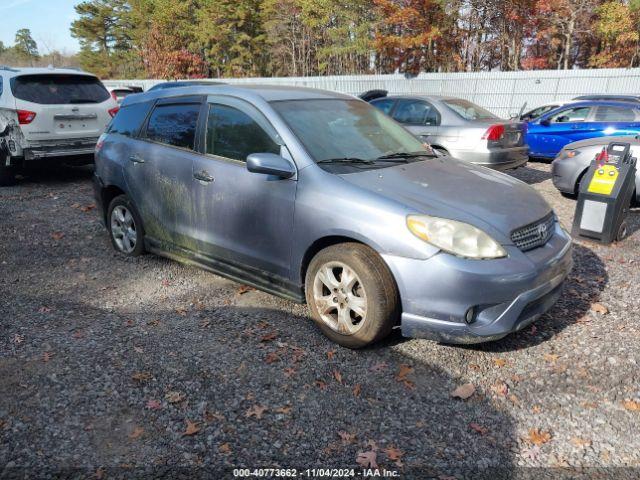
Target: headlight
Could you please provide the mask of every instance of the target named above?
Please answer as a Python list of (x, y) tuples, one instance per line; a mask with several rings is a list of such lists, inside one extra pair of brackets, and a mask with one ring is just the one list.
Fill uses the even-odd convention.
[(572, 158), (578, 155), (581, 152), (578, 150), (566, 150), (564, 156), (568, 158)]
[(410, 231), (419, 238), (445, 251), (461, 257), (476, 259), (488, 259), (505, 257), (507, 254), (501, 245), (480, 229), (468, 224), (452, 220), (424, 215), (408, 215), (407, 220), (407, 225)]

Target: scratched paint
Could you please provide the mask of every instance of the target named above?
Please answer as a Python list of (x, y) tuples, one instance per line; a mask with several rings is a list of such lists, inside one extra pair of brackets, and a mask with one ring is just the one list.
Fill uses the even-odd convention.
[[(0, 109), (0, 148), (9, 153), (8, 161), (10, 156), (18, 156), (22, 154), (22, 150), (26, 145), (26, 141), (17, 120), (16, 112), (4, 109)], [(16, 146), (12, 151), (9, 147), (10, 141)]]

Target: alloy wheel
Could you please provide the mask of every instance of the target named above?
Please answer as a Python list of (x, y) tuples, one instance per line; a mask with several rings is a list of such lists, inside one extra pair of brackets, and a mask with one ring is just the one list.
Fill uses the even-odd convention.
[(313, 301), (322, 320), (333, 330), (344, 335), (351, 335), (360, 330), (366, 321), (367, 307), (366, 293), (360, 279), (353, 269), (341, 262), (329, 262), (322, 265), (316, 273), (313, 285)]
[(111, 226), (111, 233), (116, 246), (123, 252), (127, 254), (133, 252), (136, 246), (137, 238), (137, 234), (135, 222), (132, 214), (126, 206), (118, 205), (112, 209), (110, 224)]

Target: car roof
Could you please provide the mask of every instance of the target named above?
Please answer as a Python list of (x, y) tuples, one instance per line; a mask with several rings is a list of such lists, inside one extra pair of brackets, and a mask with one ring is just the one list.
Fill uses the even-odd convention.
[(420, 94), (399, 94), (395, 95), (388, 95), (385, 97), (377, 98), (374, 100), (379, 100), (383, 98), (396, 99), (404, 99), (427, 100), (448, 100), (453, 99), (457, 100), (462, 98), (458, 97), (444, 95)]
[(72, 68), (34, 67), (11, 67), (2, 65), (0, 68), (0, 74), (4, 74), (9, 77), (15, 77), (23, 75), (66, 74), (79, 75), (95, 77), (93, 74), (77, 69)]
[(352, 96), (324, 90), (304, 87), (246, 84), (239, 84), (233, 85), (221, 84), (219, 85), (198, 85), (154, 90), (132, 96), (126, 97), (122, 104), (122, 107), (137, 103), (158, 99), (197, 95), (220, 95), (235, 96), (248, 99), (259, 99), (269, 102), (291, 100), (332, 99), (344, 99), (357, 100)]

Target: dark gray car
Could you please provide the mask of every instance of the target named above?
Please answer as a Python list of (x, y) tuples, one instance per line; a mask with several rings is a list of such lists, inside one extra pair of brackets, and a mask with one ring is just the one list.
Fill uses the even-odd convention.
[(526, 164), (528, 160), (528, 148), (525, 142), (526, 124), (519, 121), (501, 119), (485, 109), (466, 100), (454, 97), (430, 95), (418, 96), (388, 96), (371, 100), (371, 104), (392, 117), (439, 152), (450, 155), (463, 161), (488, 167), (498, 170), (512, 169)]
[[(640, 159), (640, 141), (637, 137), (631, 136), (621, 136), (617, 137), (606, 137), (594, 138), (571, 143), (565, 146), (559, 153), (552, 163), (552, 180), (554, 185), (560, 192), (570, 195), (577, 195), (581, 181), (591, 162), (602, 150), (606, 146), (611, 142), (617, 142), (630, 143), (633, 156)], [(640, 171), (636, 176), (636, 201), (640, 203)]]
[(368, 104), (348, 96), (311, 89), (276, 87), (195, 86), (150, 92), (125, 98), (121, 109), (96, 149), (95, 191), (114, 247), (125, 255), (138, 255), (145, 250), (203, 267), (233, 279), (309, 305), (314, 320), (326, 335), (344, 346), (359, 347), (383, 338), (396, 325), (408, 336), (432, 338), (452, 342), (478, 342), (500, 338), (531, 323), (558, 299), (561, 284), (571, 268), (571, 241), (547, 203), (528, 185), (495, 171), (435, 155), (403, 127)]

